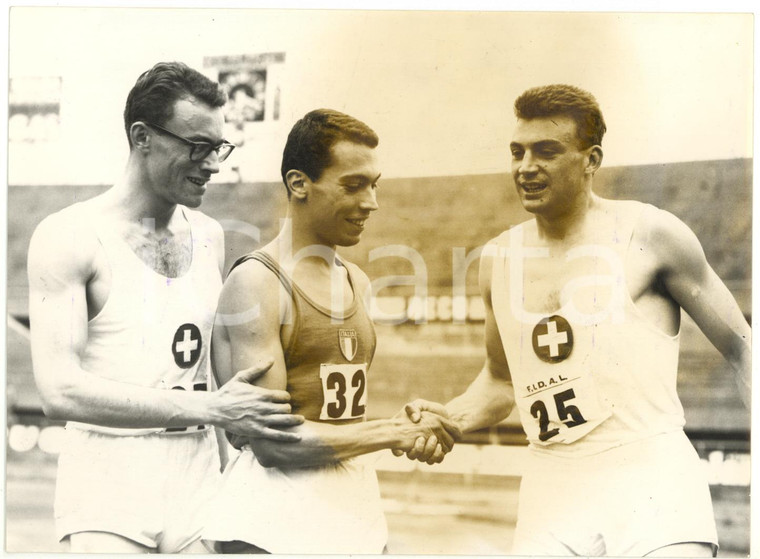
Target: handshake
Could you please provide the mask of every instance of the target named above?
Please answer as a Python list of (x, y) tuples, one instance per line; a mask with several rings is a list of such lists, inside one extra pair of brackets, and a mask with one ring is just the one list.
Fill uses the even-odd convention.
[(454, 443), (460, 439), (462, 434), (459, 428), (451, 418), (443, 405), (438, 403), (419, 399), (405, 405), (392, 419), (398, 424), (402, 431), (403, 446), (395, 447), (392, 451), (395, 456), (406, 454), (408, 459), (433, 464), (442, 462), (446, 454), (452, 450)]

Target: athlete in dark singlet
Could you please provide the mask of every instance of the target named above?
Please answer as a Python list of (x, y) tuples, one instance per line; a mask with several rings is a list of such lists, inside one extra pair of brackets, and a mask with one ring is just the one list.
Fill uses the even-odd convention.
[(282, 174), (289, 198), (287, 223), (274, 240), (236, 265), (222, 289), (214, 338), (214, 370), (223, 384), (240, 364), (259, 354), (274, 355), (274, 366), (256, 382), (264, 387), (291, 390), (293, 408), (306, 417), (306, 423), (293, 429), (302, 439), (293, 445), (258, 439), (236, 442), (242, 449), (225, 471), (221, 489), (212, 507), (203, 537), (220, 541), (223, 552), (318, 553), (380, 553), (385, 549), (387, 533), (375, 472), (363, 455), (392, 447), (408, 450), (418, 437), (433, 437), (447, 451), (458, 433), (446, 419), (424, 411), (421, 423), (412, 423), (403, 412), (391, 419), (366, 421), (367, 393), (371, 394), (372, 378), (370, 368), (376, 337), (365, 307), (370, 282), (363, 272), (337, 255), (337, 247), (357, 244), (371, 213), (377, 209), (376, 190), (380, 174), (374, 149), (378, 142), (376, 134), (362, 122), (339, 112), (323, 109), (310, 112), (293, 127), (283, 153)]

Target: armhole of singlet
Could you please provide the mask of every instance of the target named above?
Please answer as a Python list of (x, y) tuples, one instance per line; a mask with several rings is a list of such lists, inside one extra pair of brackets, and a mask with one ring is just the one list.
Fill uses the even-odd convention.
[(266, 253), (260, 251), (256, 251), (247, 256), (251, 257), (255, 254), (260, 254), (269, 261), (271, 270), (277, 274), (283, 282), (283, 278), (287, 281), (286, 286), (291, 297), (296, 302), (295, 293), (306, 303), (319, 312), (332, 319), (338, 319), (343, 320), (349, 318), (354, 315), (357, 309), (358, 297), (353, 277), (344, 261), (336, 255), (338, 263), (345, 269), (350, 287), (352, 291), (352, 301), (348, 309), (339, 316), (332, 313), (331, 310), (321, 305), (316, 302), (286, 274), (284, 270)]
[[(637, 202), (632, 202), (638, 206), (635, 211), (635, 215), (631, 218), (632, 224), (630, 234), (624, 255), (625, 256), (623, 272), (625, 276), (627, 272), (628, 257), (636, 231), (640, 228), (643, 221), (648, 213), (660, 211), (657, 207), (649, 203)], [(672, 335), (662, 330), (643, 314), (633, 299), (628, 285), (627, 276), (625, 282), (626, 296), (630, 304), (634, 311), (648, 327), (662, 336), (674, 340), (679, 339), (683, 326), (683, 318), (681, 319), (678, 330), (675, 334)]]
[(285, 273), (271, 256), (264, 252), (256, 250), (237, 259), (233, 264), (227, 276), (228, 277), (236, 267), (250, 260), (256, 261), (263, 265), (276, 276), (290, 297), (293, 327), (289, 340), (282, 340), (282, 324), (280, 327), (280, 336), (283, 343), (283, 351), (286, 356), (291, 352), (293, 345), (298, 338), (298, 334), (300, 329), (300, 316), (298, 300), (293, 291), (298, 288)]
[[(362, 298), (357, 289), (357, 285), (350, 269), (349, 263), (342, 260), (336, 253), (336, 260), (346, 271), (347, 279), (353, 294), (352, 302), (348, 309), (343, 313), (342, 319), (348, 319), (356, 313), (359, 304), (363, 304)], [(333, 313), (329, 313), (331, 317)], [(303, 297), (306, 297), (305, 293)], [(327, 308), (325, 311), (329, 311)], [(316, 303), (310, 302), (314, 304)]]
[(196, 248), (201, 237), (201, 226), (193, 211), (182, 205), (178, 206), (190, 229), (191, 260), (190, 267), (187, 273), (189, 273), (197, 267), (199, 258), (202, 258), (200, 254), (202, 252)]
[(109, 305), (113, 299), (113, 293), (117, 276), (115, 268), (115, 261), (119, 256), (115, 253), (119, 250), (115, 245), (113, 238), (109, 239), (108, 231), (105, 231), (106, 241), (104, 243), (104, 231), (101, 223), (96, 218), (86, 220), (89, 227), (104, 255), (105, 264), (108, 268), (110, 279), (110, 283), (108, 293), (106, 300), (100, 309), (92, 318), (88, 318), (87, 325), (91, 325), (102, 316), (104, 315)]
[(213, 241), (209, 238), (205, 244), (203, 240), (206, 236), (206, 227), (201, 216), (211, 219), (201, 212), (183, 206), (179, 206), (184, 216), (190, 227), (192, 258), (189, 272), (193, 270), (205, 270), (208, 263), (213, 264), (213, 269), (219, 271), (220, 277), (222, 273), (219, 269), (219, 258), (213, 246)]

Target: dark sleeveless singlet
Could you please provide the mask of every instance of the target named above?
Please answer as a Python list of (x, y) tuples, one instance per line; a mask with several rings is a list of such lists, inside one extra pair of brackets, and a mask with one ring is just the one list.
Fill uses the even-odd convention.
[(354, 296), (352, 303), (342, 314), (333, 312), (315, 302), (299, 288), (270, 255), (259, 250), (238, 258), (232, 269), (249, 260), (260, 262), (276, 275), (292, 300), (292, 333), (287, 340), (282, 338), (287, 374), (287, 390), (290, 394), (293, 413), (302, 415), (309, 420), (339, 423), (351, 423), (363, 420), (366, 414), (367, 386), (367, 373), (373, 357), (376, 345), (375, 330), (361, 297), (357, 292), (350, 270), (344, 264)]

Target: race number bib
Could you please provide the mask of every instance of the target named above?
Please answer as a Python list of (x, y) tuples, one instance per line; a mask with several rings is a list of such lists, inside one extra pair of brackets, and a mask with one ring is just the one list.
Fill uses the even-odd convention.
[(611, 413), (599, 398), (596, 386), (593, 380), (587, 376), (568, 379), (559, 374), (527, 387), (521, 407), (521, 414), (523, 418), (523, 425), (529, 440), (534, 444), (545, 446), (555, 443), (572, 443), (582, 438), (609, 417)]
[(320, 415), (320, 419), (329, 421), (361, 418), (365, 416), (367, 398), (366, 375), (367, 364), (320, 364), (320, 376), (323, 392), (323, 404)]

